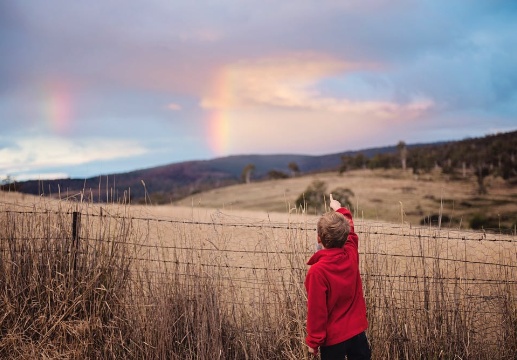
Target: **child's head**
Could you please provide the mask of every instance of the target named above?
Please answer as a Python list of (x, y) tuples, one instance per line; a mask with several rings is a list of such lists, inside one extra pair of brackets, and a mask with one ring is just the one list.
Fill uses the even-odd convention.
[(318, 236), (322, 244), (326, 248), (340, 248), (344, 246), (350, 231), (350, 226), (348, 220), (340, 213), (332, 211), (322, 215), (318, 222), (317, 227)]

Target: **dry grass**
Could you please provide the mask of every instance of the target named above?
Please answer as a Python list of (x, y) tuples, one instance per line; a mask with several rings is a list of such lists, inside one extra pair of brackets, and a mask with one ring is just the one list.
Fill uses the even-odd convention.
[(355, 195), (352, 199), (357, 216), (372, 220), (419, 225), (422, 218), (439, 213), (442, 206), (442, 213), (453, 219), (453, 224), (444, 222), (444, 227), (449, 227), (467, 229), (473, 215), (479, 213), (496, 217), (506, 215), (510, 218), (502, 221), (500, 225), (514, 228), (512, 224), (517, 223), (517, 187), (507, 185), (499, 178), (486, 178), (486, 184), (490, 194), (478, 197), (476, 181), (473, 176), (452, 181), (449, 177), (438, 172), (416, 177), (409, 171), (404, 172), (398, 169), (388, 170), (355, 170), (340, 175), (336, 172), (316, 174), (281, 180), (276, 180), (236, 185), (197, 194), (175, 203), (180, 206), (191, 206), (223, 209), (228, 210), (246, 210), (265, 211), (285, 213), (295, 207), (295, 201), (300, 194), (304, 192), (309, 184), (316, 179), (323, 181), (328, 185), (328, 191), (340, 187), (351, 189)]
[[(0, 357), (5, 358), (224, 359), (308, 359), (304, 345), (305, 297), (303, 282), (306, 270), (305, 261), (313, 251), (316, 217), (295, 213), (274, 214), (193, 207), (150, 207), (80, 204), (47, 200), (0, 193), (0, 326)], [(514, 359), (517, 352), (517, 240), (510, 236), (412, 227), (357, 219), (356, 228), (360, 236), (363, 279), (370, 323), (369, 334), (375, 359)], [(78, 246), (72, 239), (72, 215), (74, 211), (82, 213)]]

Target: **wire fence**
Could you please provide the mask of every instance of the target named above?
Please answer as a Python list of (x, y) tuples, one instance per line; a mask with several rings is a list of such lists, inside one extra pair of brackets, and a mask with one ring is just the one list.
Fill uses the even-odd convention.
[[(260, 256), (301, 256), (304, 260), (312, 255), (316, 234), (316, 224), (284, 223), (241, 223), (233, 221), (231, 216), (219, 221), (201, 221), (181, 219), (169, 219), (120, 215), (103, 212), (101, 207), (100, 213), (48, 210), (44, 211), (8, 210), (3, 212), (2, 216), (16, 216), (34, 218), (45, 218), (52, 223), (51, 217), (69, 216), (60, 232), (59, 236), (70, 237), (89, 245), (96, 242), (104, 242), (132, 247), (135, 253), (141, 254), (147, 251), (147, 257), (129, 257), (136, 261), (158, 262), (164, 264), (179, 264), (240, 269), (276, 271), (299, 270), (307, 270), (305, 263), (291, 263), (287, 266), (263, 266), (251, 265), (248, 260), (238, 264), (229, 262), (223, 264), (203, 261), (184, 262), (164, 256), (174, 252), (188, 252), (202, 258), (199, 254), (223, 254), (227, 257), (243, 257), (256, 258)], [(356, 231), (360, 239), (360, 253), (367, 263), (369, 256), (403, 260), (407, 262), (422, 261), (433, 261), (470, 267), (476, 265), (486, 268), (491, 267), (517, 269), (517, 238), (512, 235), (451, 229), (438, 229), (434, 227), (412, 227), (355, 220)], [(92, 228), (103, 226), (103, 222), (126, 222), (133, 232), (126, 237), (106, 237), (103, 231), (92, 232)], [(47, 233), (43, 238), (31, 233), (30, 237), (12, 237), (8, 240), (22, 241), (37, 240), (50, 240)], [(385, 274), (368, 274), (374, 276), (418, 278), (416, 274)], [(463, 273), (461, 278), (476, 281), (496, 282), (501, 280), (491, 278), (467, 277)], [(187, 243), (186, 238), (188, 233), (193, 237), (202, 234), (201, 238)], [(77, 213), (82, 221), (82, 226), (77, 223)], [(249, 230), (244, 232), (236, 230), (232, 233), (231, 228)], [(459, 279), (461, 276), (455, 276), (441, 279)], [(8, 238), (0, 238), (3, 243)], [(181, 228), (183, 233), (176, 232)]]
[[(101, 208), (78, 211), (53, 209), (11, 209), (0, 211), (0, 221), (6, 224), (16, 222), (19, 226), (1, 234), (0, 249), (2, 253), (18, 251), (12, 244), (32, 241), (39, 243), (62, 240), (78, 258), (87, 258), (100, 248), (124, 247), (124, 252), (114, 252), (114, 256), (122, 256), (131, 262), (131, 269), (136, 272), (145, 269), (146, 281), (160, 283), (164, 278), (173, 277), (197, 281), (209, 280), (227, 295), (220, 299), (229, 306), (244, 305), (252, 307), (256, 304), (279, 306), (291, 292), (298, 294), (297, 301), (304, 302), (303, 282), (307, 270), (306, 261), (314, 252), (316, 237), (316, 224), (314, 219), (308, 219), (277, 222), (245, 218), (217, 211), (207, 220), (192, 218), (159, 218)], [(399, 322), (417, 332), (420, 328), (419, 321), (431, 321), (428, 327), (441, 327), (445, 320), (461, 312), (463, 321), (473, 328), (472, 338), (488, 346), (496, 347), (506, 333), (505, 320), (509, 315), (508, 304), (517, 298), (517, 236), (486, 232), (475, 232), (451, 228), (415, 227), (355, 219), (355, 228), (358, 235), (362, 279), (373, 336), (387, 326), (390, 314), (397, 317)], [(491, 336), (482, 336), (486, 329), (491, 329)]]
[[(153, 267), (155, 273), (167, 274), (172, 266), (207, 268), (217, 268), (241, 272), (233, 275), (235, 279), (260, 284), (264, 282), (260, 275), (269, 272), (306, 272), (305, 262), (313, 253), (316, 231), (315, 223), (250, 223), (250, 219), (242, 220), (220, 213), (216, 221), (200, 221), (192, 219), (169, 219), (111, 214), (101, 208), (100, 213), (64, 211), (29, 211), (25, 210), (5, 211), (2, 215), (35, 218), (45, 218), (52, 223), (59, 223), (54, 218), (66, 216), (60, 236), (67, 236), (67, 225), (69, 229), (69, 235), (81, 243), (77, 246), (84, 252), (98, 241), (132, 248), (130, 260)], [(362, 258), (362, 275), (374, 278), (395, 279), (408, 281), (430, 278), (436, 281), (461, 281), (473, 284), (513, 284), (517, 280), (497, 278), (503, 270), (513, 272), (517, 269), (517, 239), (513, 236), (493, 233), (461, 231), (456, 229), (416, 228), (391, 224), (356, 221), (356, 230), (360, 239), (360, 254)], [(123, 223), (132, 232), (123, 237), (107, 237), (103, 226), (114, 227), (113, 223)], [(48, 240), (48, 235), (38, 238), (36, 233), (30, 235), (31, 240)], [(28, 241), (29, 239), (21, 237), (9, 239), (17, 241)], [(303, 277), (298, 277), (296, 285), (303, 284)], [(77, 214), (81, 215), (81, 225), (77, 224)], [(279, 283), (286, 280), (279, 276)]]

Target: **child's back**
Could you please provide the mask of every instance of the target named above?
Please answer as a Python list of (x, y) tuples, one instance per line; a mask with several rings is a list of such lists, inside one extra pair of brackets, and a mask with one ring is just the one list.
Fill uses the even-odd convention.
[[(305, 282), (308, 298), (307, 336), (306, 341), (309, 348), (316, 350), (321, 347), (323, 359), (326, 350), (341, 344), (347, 345), (347, 342), (359, 335), (363, 335), (366, 342), (367, 352), (369, 359), (369, 348), (364, 332), (367, 328), (366, 308), (359, 269), (358, 237), (355, 232), (351, 214), (349, 210), (341, 207), (339, 203), (331, 198), (331, 205), (336, 206), (336, 212), (331, 212), (323, 215), (318, 223), (318, 241), (325, 247), (313, 255), (307, 263), (310, 267)], [(347, 353), (350, 360), (352, 353), (344, 352), (342, 360)], [(330, 359), (334, 357), (326, 357)]]

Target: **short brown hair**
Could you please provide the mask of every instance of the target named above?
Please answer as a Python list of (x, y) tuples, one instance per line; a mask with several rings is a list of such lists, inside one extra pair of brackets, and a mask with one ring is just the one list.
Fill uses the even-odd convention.
[(340, 248), (344, 246), (350, 231), (350, 226), (348, 221), (343, 214), (334, 211), (330, 211), (322, 215), (317, 224), (317, 231), (322, 243), (325, 248)]

